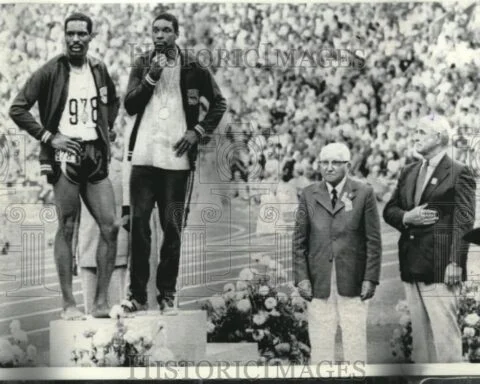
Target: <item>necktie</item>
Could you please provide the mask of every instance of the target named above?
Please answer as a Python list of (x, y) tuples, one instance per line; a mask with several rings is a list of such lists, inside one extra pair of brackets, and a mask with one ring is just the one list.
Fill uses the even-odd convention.
[(332, 201), (331, 199), (332, 204), (332, 208), (336, 208), (335, 207), (337, 200), (337, 192), (335, 188), (333, 188), (331, 192), (332, 194)]
[(415, 196), (414, 201), (416, 206), (418, 206), (419, 205), (423, 190), (423, 185), (424, 185), (427, 173), (429, 162), (427, 159), (423, 164), (420, 170), (417, 180), (415, 190)]

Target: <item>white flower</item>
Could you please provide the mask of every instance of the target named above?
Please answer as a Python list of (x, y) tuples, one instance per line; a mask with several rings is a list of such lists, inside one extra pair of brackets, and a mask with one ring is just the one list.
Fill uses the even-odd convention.
[(244, 268), (239, 274), (239, 280), (248, 281), (250, 281), (254, 279), (254, 272), (253, 270), (248, 268)]
[(274, 261), (269, 257), (271, 256), (266, 255), (264, 256), (262, 256), (261, 259), (260, 264), (262, 264), (266, 266), (269, 266), (271, 262), (272, 261)]
[(405, 314), (400, 317), (399, 324), (404, 327), (408, 325), (411, 320), (410, 316), (407, 314)]
[(225, 300), (220, 296), (212, 296), (209, 300), (212, 305), (213, 308), (216, 309), (220, 309), (225, 307)]
[(277, 317), (279, 317), (281, 315), (280, 312), (279, 312), (275, 309), (274, 309), (270, 311), (270, 316)]
[(466, 324), (470, 326), (474, 326), (479, 322), (480, 318), (476, 313), (472, 313), (472, 314), (467, 315), (464, 320)]
[(26, 352), (29, 359), (34, 360), (36, 360), (35, 359), (37, 355), (37, 350), (35, 346), (33, 345), (29, 345), (27, 348)]
[(470, 327), (465, 327), (463, 331), (463, 336), (468, 337), (474, 337), (475, 335), (475, 329)]
[(140, 334), (137, 332), (133, 330), (129, 329), (125, 334), (123, 337), (126, 342), (130, 344), (135, 344), (139, 342), (140, 338)]
[(215, 329), (215, 325), (210, 321), (207, 321), (207, 333), (213, 333)]
[(12, 347), (9, 341), (5, 339), (0, 339), (0, 365), (4, 365), (12, 362), (14, 358)]
[(288, 301), (288, 297), (286, 293), (282, 292), (278, 292), (277, 295), (277, 299), (281, 302), (286, 303)]
[(270, 291), (269, 287), (264, 285), (264, 286), (259, 287), (259, 291), (258, 291), (260, 295), (265, 296), (270, 292)]
[(248, 297), (248, 295), (247, 291), (237, 291), (235, 294), (235, 298), (238, 302), (239, 301)]
[(16, 329), (12, 332), (12, 336), (15, 341), (19, 343), (25, 343), (25, 345), (28, 341), (28, 337), (26, 332), (20, 329)]
[(11, 348), (11, 350), (16, 360), (20, 360), (24, 354), (24, 351), (17, 345), (13, 345)]
[(265, 300), (264, 304), (267, 309), (270, 310), (276, 307), (277, 303), (277, 300), (275, 298), (271, 297), (270, 297)]
[(305, 308), (306, 306), (306, 301), (300, 296), (295, 296), (297, 295), (293, 296), (292, 297), (292, 306), (296, 308)]
[(259, 341), (263, 339), (265, 335), (265, 333), (264, 331), (260, 329), (261, 330), (254, 330), (252, 336), (255, 341)]
[(237, 308), (240, 312), (244, 312), (245, 313), (251, 310), (251, 304), (249, 299), (241, 299), (237, 304)]
[(266, 312), (262, 311), (260, 311), (260, 312), (254, 315), (253, 318), (253, 322), (257, 325), (262, 325), (266, 322), (268, 315)]
[(467, 297), (465, 298), (476, 299), (476, 293), (474, 291), (470, 291), (468, 292), (467, 292), (465, 296)]
[(224, 292), (223, 296), (225, 300), (225, 301), (232, 300), (236, 298), (236, 292), (234, 291), (227, 291), (229, 292)]
[(251, 258), (253, 262), (257, 263), (261, 263), (260, 262), (262, 258), (262, 256), (260, 254), (256, 253), (251, 257), (253, 258)]
[(294, 312), (294, 318), (299, 322), (307, 321), (306, 316), (304, 313), (300, 312)]
[(9, 327), (10, 329), (10, 331), (13, 335), (13, 332), (21, 330), (21, 326), (20, 321), (16, 319), (11, 322)]
[(112, 340), (115, 330), (111, 328), (103, 328), (105, 329), (100, 329), (93, 337), (93, 341), (92, 339), (93, 344), (96, 348), (100, 348), (108, 346), (112, 341)]
[(121, 306), (119, 305), (113, 305), (109, 313), (109, 317), (114, 319), (125, 317), (125, 313)]
[(238, 282), (237, 280), (236, 287), (237, 291), (243, 291), (248, 289), (248, 287), (247, 283), (244, 282), (246, 281), (239, 280)]
[(233, 283), (229, 283), (225, 284), (225, 285), (223, 289), (223, 292), (233, 292), (235, 291), (235, 287)]

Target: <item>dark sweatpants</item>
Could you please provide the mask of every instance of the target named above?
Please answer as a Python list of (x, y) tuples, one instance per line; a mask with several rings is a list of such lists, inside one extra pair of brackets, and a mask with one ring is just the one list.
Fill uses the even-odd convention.
[(151, 250), (151, 235), (150, 220), (154, 204), (157, 203), (160, 219), (160, 223), (164, 236), (160, 253), (160, 262), (157, 269), (156, 280), (156, 285), (160, 295), (170, 296), (174, 294), (178, 275), (181, 243), (181, 229), (184, 212), (184, 207), (189, 170), (167, 170), (150, 166), (132, 166), (130, 183), (131, 217), (131, 252), (130, 275), (130, 296), (143, 305), (147, 300), (147, 284), (150, 276), (149, 263), (149, 258)]

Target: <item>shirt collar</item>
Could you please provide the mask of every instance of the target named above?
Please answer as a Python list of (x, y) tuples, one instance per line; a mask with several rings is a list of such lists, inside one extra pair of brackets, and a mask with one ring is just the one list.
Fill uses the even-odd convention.
[[(436, 155), (431, 159), (430, 158), (429, 165), (431, 167), (436, 168), (446, 154), (446, 150), (442, 150), (441, 152)], [(425, 162), (425, 158), (423, 161)]]
[[(335, 188), (337, 192), (337, 196), (339, 196), (343, 190), (344, 186), (346, 182), (347, 176), (345, 176)], [(330, 196), (334, 187), (328, 182), (326, 182), (327, 188)]]

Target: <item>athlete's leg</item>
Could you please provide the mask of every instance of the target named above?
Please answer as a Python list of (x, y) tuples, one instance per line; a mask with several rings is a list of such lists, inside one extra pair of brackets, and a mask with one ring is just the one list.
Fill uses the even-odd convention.
[(190, 171), (170, 170), (161, 170), (162, 177), (161, 182), (158, 186), (157, 197), (157, 205), (159, 209), (160, 222), (164, 237), (160, 253), (160, 262), (157, 269), (157, 277), (156, 284), (161, 297), (168, 296), (173, 297), (176, 291), (177, 277), (178, 277), (181, 247), (182, 224), (184, 213), (187, 183)]
[(64, 311), (62, 316), (66, 319), (75, 319), (83, 317), (83, 313), (76, 308), (76, 304), (72, 290), (73, 261), (72, 244), (76, 217), (79, 211), (80, 204), (79, 197), (79, 186), (69, 181), (62, 172), (54, 187), (54, 193), (58, 219), (59, 223), (55, 239), (54, 255), (56, 267), (59, 278), (63, 301), (63, 305)]
[(109, 312), (108, 297), (108, 288), (115, 265), (115, 261), (117, 252), (117, 238), (119, 227), (119, 221), (116, 216), (115, 199), (112, 185), (109, 179), (107, 178), (95, 183), (87, 183), (81, 191), (84, 202), (95, 220), (100, 230), (100, 237), (96, 255), (97, 269), (97, 285), (92, 310), (92, 316), (97, 317), (108, 317)]

